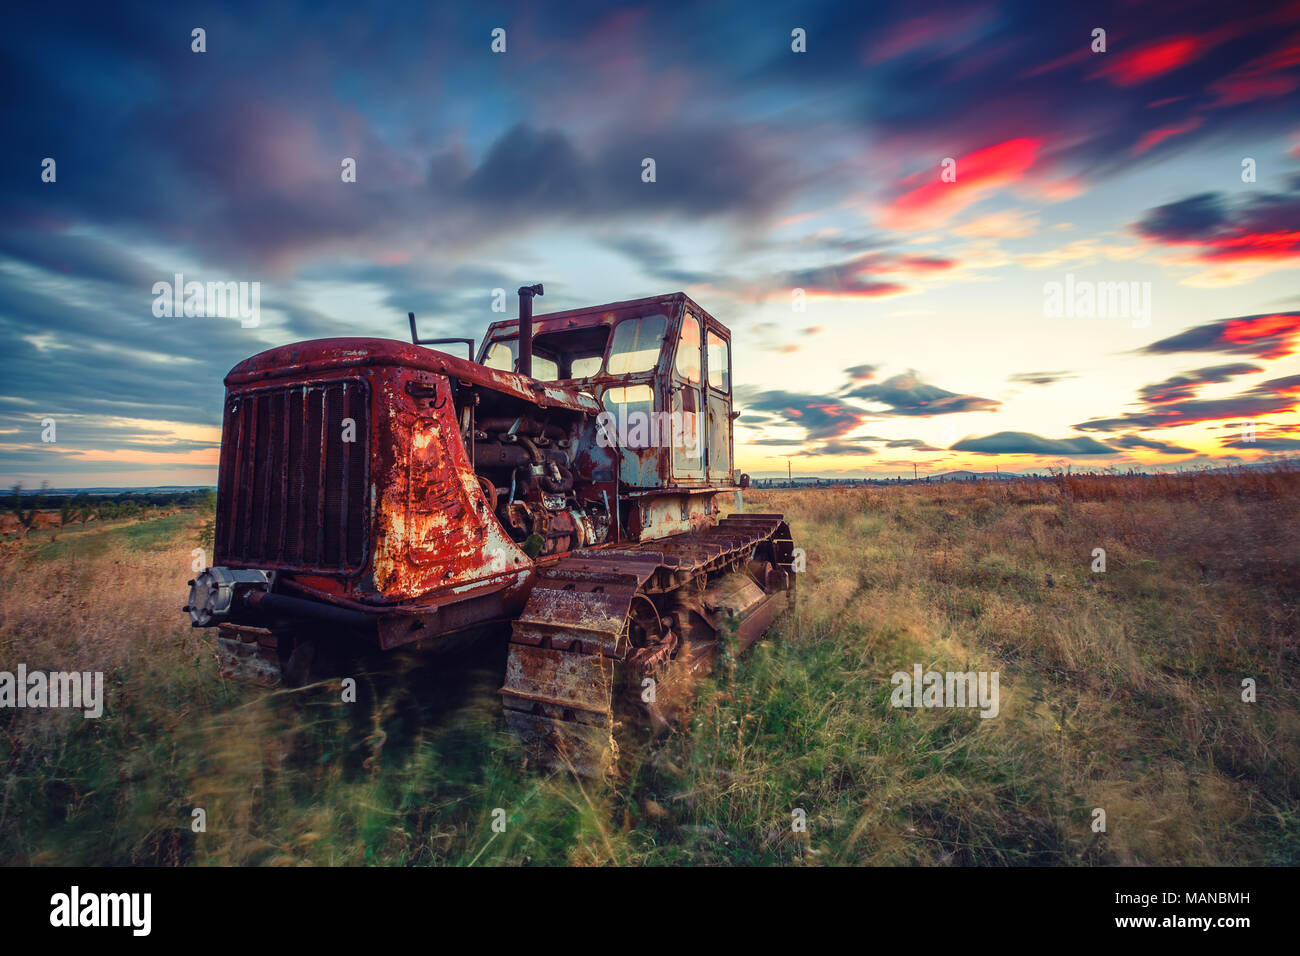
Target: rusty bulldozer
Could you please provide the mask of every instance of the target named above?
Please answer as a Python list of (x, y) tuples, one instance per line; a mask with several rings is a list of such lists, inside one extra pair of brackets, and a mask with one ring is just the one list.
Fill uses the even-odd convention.
[[(782, 515), (735, 513), (722, 518), (717, 499), (748, 485), (734, 467), (730, 332), (682, 292), (533, 317), (537, 285), (521, 287), (519, 319), (492, 323), (477, 352), (469, 339), (421, 340), (411, 314), (411, 343), (375, 338), (329, 338), (273, 348), (241, 362), (227, 375), (213, 565), (192, 580), (186, 609), (195, 627), (219, 627), (218, 644), (228, 672), (266, 682), (302, 683), (325, 670), (340, 648), (445, 650), (494, 634), (509, 641), (501, 697), (504, 719), (530, 753), (590, 776), (616, 772), (630, 751), (674, 725), (691, 701), (693, 680), (711, 669), (724, 639), (743, 652), (784, 609), (794, 585), (793, 542)], [(430, 346), (469, 346), (466, 359)]]

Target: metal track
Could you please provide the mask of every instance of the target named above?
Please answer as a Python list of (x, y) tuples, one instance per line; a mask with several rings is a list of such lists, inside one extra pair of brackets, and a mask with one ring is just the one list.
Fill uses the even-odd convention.
[(771, 563), (789, 572), (792, 543), (782, 515), (731, 515), (710, 528), (643, 543), (622, 543), (571, 552), (540, 572), (522, 613), (513, 625), (502, 698), (506, 722), (524, 742), (528, 752), (545, 762), (559, 762), (586, 776), (600, 776), (612, 770), (618, 760), (616, 696), (623, 688), (621, 668), (632, 650), (627, 623), (637, 594), (663, 594), (750, 560), (760, 543), (771, 542)]

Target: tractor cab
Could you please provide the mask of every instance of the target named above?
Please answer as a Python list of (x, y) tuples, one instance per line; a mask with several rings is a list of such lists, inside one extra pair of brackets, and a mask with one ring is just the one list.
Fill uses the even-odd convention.
[(520, 347), (518, 319), (492, 323), (479, 350), (478, 362), (490, 368), (527, 374), (541, 381), (561, 383), (592, 395), (603, 404), (596, 440), (620, 450), (620, 485), (629, 490), (708, 488), (716, 490), (734, 485), (730, 336), (728, 330), (683, 292), (531, 317), (531, 341)]

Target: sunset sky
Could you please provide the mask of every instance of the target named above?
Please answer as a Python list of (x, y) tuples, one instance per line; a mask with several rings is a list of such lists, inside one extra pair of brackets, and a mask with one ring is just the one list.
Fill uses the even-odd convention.
[[(755, 1), (631, 7), (533, 3), (188, 5), (133, 3), (10, 8), (0, 46), (4, 149), (0, 154), (0, 482), (63, 487), (215, 484), (223, 375), (242, 358), (278, 344), (339, 335), (407, 337), (406, 312), (420, 316), (422, 335), (480, 335), (494, 319), (492, 292), (542, 282), (538, 313), (683, 290), (733, 330), (738, 466), (752, 473), (863, 476), (945, 471), (1227, 465), (1300, 449), (1300, 3), (929, 3), (785, 4)], [(237, 317), (155, 317), (153, 286), (179, 272), (192, 281), (261, 282), (261, 324), (245, 328)], [(1149, 291), (1149, 315), (1054, 315), (1049, 287), (1077, 290), (1121, 282)], [(356, 182), (341, 181), (343, 159), (356, 159)], [(42, 419), (56, 421), (57, 441), (42, 442)], [(656, 182), (642, 182), (642, 159), (655, 159)], [(205, 30), (206, 53), (191, 50), (193, 28)], [(506, 52), (491, 51), (493, 29), (505, 29)], [(804, 30), (807, 52), (792, 51), (793, 30)], [(56, 160), (55, 182), (41, 180), (46, 157)]]

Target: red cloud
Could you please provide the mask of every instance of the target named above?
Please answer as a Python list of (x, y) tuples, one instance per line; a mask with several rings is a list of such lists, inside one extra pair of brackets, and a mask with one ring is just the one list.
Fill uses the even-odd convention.
[(864, 51), (863, 62), (867, 65), (875, 65), (928, 48), (936, 52), (951, 52), (975, 41), (983, 24), (990, 16), (991, 4), (963, 11), (954, 10), (925, 14), (902, 21), (888, 28), (881, 38)]
[(949, 24), (949, 18), (939, 14), (929, 14), (899, 23), (891, 28), (884, 37), (862, 57), (867, 65), (875, 65), (917, 50), (933, 42), (935, 37)]
[(1247, 203), (1230, 206), (1219, 193), (1206, 193), (1151, 209), (1133, 226), (1139, 235), (1166, 245), (1191, 249), (1190, 259), (1207, 263), (1250, 261), (1269, 263), (1287, 262), (1300, 257), (1300, 190), (1289, 193), (1262, 195)]
[(1247, 233), (1216, 239), (1196, 257), (1206, 261), (1227, 260), (1285, 260), (1300, 255), (1300, 230), (1280, 230), (1272, 232)]
[[(1290, 354), (1293, 339), (1300, 333), (1300, 313), (1279, 313), (1229, 320), (1224, 326), (1222, 336), (1226, 341), (1239, 345), (1265, 344), (1266, 351), (1257, 354), (1262, 358), (1280, 358)], [(1260, 343), (1269, 339), (1274, 339), (1274, 343)]]
[(1139, 392), (1139, 397), (1150, 407), (1185, 401), (1194, 398), (1204, 385), (1227, 382), (1234, 377), (1264, 371), (1260, 366), (1248, 363), (1231, 363), (1179, 374), (1158, 383), (1144, 387)]
[(1151, 344), (1140, 350), (1146, 354), (1170, 354), (1186, 352), (1220, 352), (1250, 356), (1259, 359), (1276, 359), (1291, 355), (1296, 349), (1296, 340), (1300, 335), (1300, 311), (1230, 318), (1198, 326)]
[(955, 182), (946, 182), (940, 179), (940, 170), (936, 169), (911, 176), (904, 182), (912, 187), (888, 204), (882, 215), (886, 224), (898, 227), (913, 226), (921, 219), (932, 225), (936, 221), (942, 221), (996, 189), (1018, 181), (1033, 163), (1042, 143), (1038, 139), (1022, 137), (997, 144), (956, 159)]
[(1262, 98), (1286, 95), (1300, 86), (1300, 78), (1282, 73), (1300, 64), (1300, 37), (1293, 37), (1286, 46), (1254, 60), (1230, 75), (1210, 85), (1209, 90), (1217, 95), (1217, 99), (1212, 105), (1216, 107), (1236, 105)]
[(891, 282), (883, 282), (861, 281), (856, 278), (849, 278), (843, 285), (820, 287), (815, 286), (805, 287), (807, 297), (832, 297), (863, 298), (886, 297), (902, 294), (910, 291), (909, 287)]
[(1147, 132), (1134, 147), (1133, 155), (1141, 155), (1158, 145), (1165, 140), (1172, 137), (1193, 131), (1202, 125), (1202, 118), (1194, 116), (1183, 123)]
[(1242, 418), (1258, 418), (1263, 415), (1290, 412), (1296, 410), (1298, 399), (1284, 394), (1279, 389), (1258, 387), (1249, 392), (1230, 398), (1210, 400), (1191, 400), (1148, 407), (1142, 411), (1124, 414), (1118, 418), (1093, 420), (1077, 424), (1075, 428), (1085, 431), (1116, 431), (1132, 429), (1142, 430), (1180, 427), (1185, 425)]
[(1240, 104), (1258, 99), (1285, 95), (1295, 90), (1300, 84), (1300, 80), (1293, 76), (1238, 76), (1234, 75), (1212, 84), (1209, 89), (1219, 96), (1213, 106), (1227, 106)]
[(926, 274), (950, 269), (957, 263), (946, 257), (869, 253), (845, 262), (788, 273), (785, 280), (791, 287), (803, 289), (808, 297), (882, 297), (896, 295), (911, 291), (909, 287), (881, 277), (896, 274)]
[(1115, 84), (1124, 86), (1139, 84), (1179, 68), (1195, 60), (1219, 41), (1207, 37), (1185, 36), (1175, 37), (1141, 47), (1129, 53), (1107, 53), (1108, 63), (1093, 76), (1108, 76)]
[(1253, 417), (1268, 414), (1289, 412), (1295, 409), (1296, 401), (1283, 396), (1262, 396), (1243, 399), (1227, 399), (1184, 403), (1181, 407), (1177, 405), (1165, 406), (1151, 411), (1145, 418), (1144, 428), (1166, 428), (1238, 418), (1242, 416)]
[(951, 268), (956, 264), (952, 259), (937, 257), (907, 256), (897, 260), (893, 266), (893, 271), (919, 273), (943, 271)]

